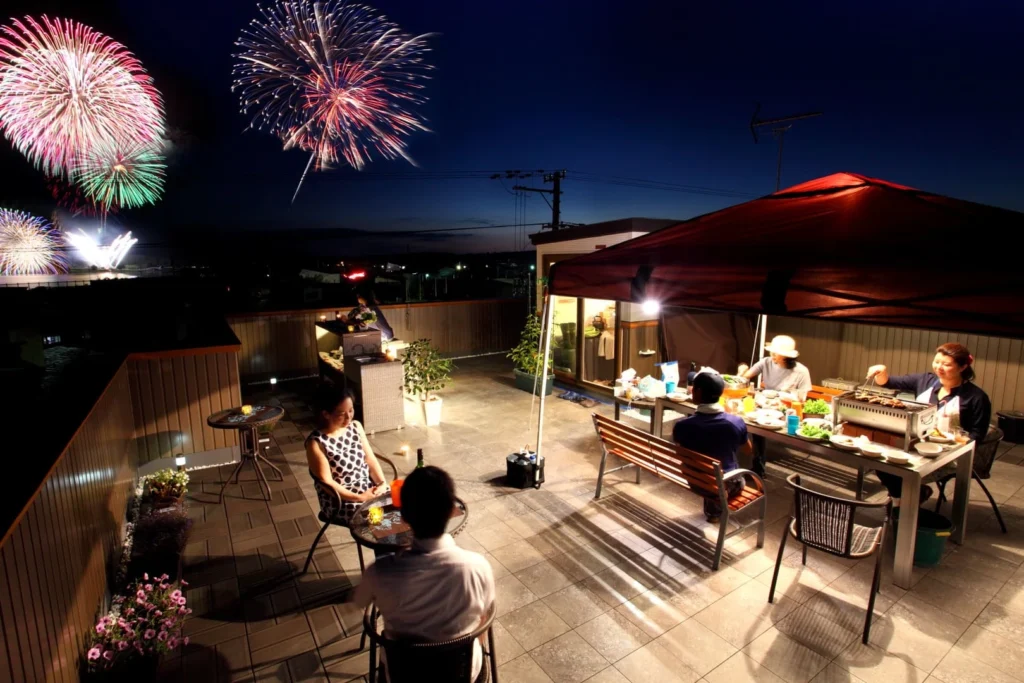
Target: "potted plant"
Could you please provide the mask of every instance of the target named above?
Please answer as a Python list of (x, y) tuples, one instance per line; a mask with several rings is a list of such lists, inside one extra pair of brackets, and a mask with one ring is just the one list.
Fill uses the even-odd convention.
[(155, 679), (159, 657), (187, 644), (189, 639), (181, 635), (183, 622), (191, 610), (186, 607), (186, 600), (180, 586), (168, 581), (168, 575), (154, 576), (145, 573), (141, 580), (132, 585), (128, 594), (114, 597), (112, 611), (100, 619), (94, 629), (85, 660), (86, 680), (101, 681), (146, 681)]
[(147, 477), (144, 490), (147, 501), (154, 508), (161, 508), (179, 505), (185, 495), (189, 479), (188, 474), (183, 471), (177, 471), (166, 467)]
[(440, 424), (441, 416), (442, 399), (433, 393), (444, 388), (450, 382), (450, 373), (453, 367), (452, 360), (441, 357), (439, 350), (431, 344), (429, 339), (420, 339), (410, 344), (403, 361), (406, 390), (420, 401), (426, 426), (436, 426)]
[(181, 577), (181, 558), (193, 522), (184, 508), (176, 506), (153, 510), (139, 518), (134, 527), (128, 572), (129, 579), (134, 579), (142, 575), (144, 571), (157, 574), (166, 574), (176, 579)]
[[(520, 337), (519, 344), (510, 351), (507, 357), (513, 360), (514, 366), (515, 384), (517, 388), (531, 393), (540, 391), (540, 382), (538, 376), (541, 372), (542, 360), (538, 350), (542, 330), (539, 317), (532, 313), (527, 316), (526, 323)], [(552, 394), (554, 376), (550, 357), (547, 364), (547, 376), (546, 395)]]

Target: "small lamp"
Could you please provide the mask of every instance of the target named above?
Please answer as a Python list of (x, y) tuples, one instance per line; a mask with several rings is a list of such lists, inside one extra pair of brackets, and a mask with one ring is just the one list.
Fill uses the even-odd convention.
[(186, 458), (183, 456), (177, 456), (175, 459), (175, 464), (179, 472), (183, 472), (185, 468)]

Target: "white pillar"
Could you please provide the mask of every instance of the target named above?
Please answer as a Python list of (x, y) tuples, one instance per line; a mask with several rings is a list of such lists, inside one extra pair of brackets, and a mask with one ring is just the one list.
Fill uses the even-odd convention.
[(543, 348), (541, 367), (540, 400), (536, 446), (536, 454), (538, 467), (542, 462), (542, 436), (544, 420), (544, 412), (548, 374), (548, 360), (550, 356), (550, 344), (552, 333), (553, 307), (552, 295), (548, 293), (545, 299), (545, 317), (542, 330)]

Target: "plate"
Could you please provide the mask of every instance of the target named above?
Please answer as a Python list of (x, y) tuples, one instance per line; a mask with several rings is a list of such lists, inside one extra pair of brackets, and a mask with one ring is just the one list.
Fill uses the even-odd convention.
[(921, 456), (933, 458), (938, 456), (945, 450), (942, 445), (935, 443), (923, 442), (919, 442), (914, 445), (915, 449)]
[(928, 441), (935, 443), (944, 444), (950, 444), (954, 443), (954, 439), (952, 435), (946, 434), (942, 436), (936, 436), (934, 432), (928, 432), (927, 437)]
[(826, 426), (831, 427), (831, 421), (826, 419), (820, 418), (808, 418), (803, 420), (803, 424), (814, 426), (822, 427)]
[(855, 438), (846, 435), (838, 434), (834, 434), (830, 439), (830, 443), (838, 449), (850, 451), (858, 451), (859, 447)]
[(886, 449), (885, 447), (875, 443), (859, 444), (858, 449), (863, 456), (873, 459), (882, 460)]
[(665, 397), (674, 402), (680, 403), (688, 401), (690, 398), (689, 394), (684, 392), (672, 392)]
[(799, 428), (794, 435), (804, 440), (815, 442), (823, 441), (826, 439), (823, 437), (817, 437), (807, 436), (801, 433)]
[(775, 419), (768, 419), (760, 418), (754, 420), (756, 425), (766, 429), (780, 429), (786, 427), (786, 421)]
[(755, 420), (760, 419), (780, 420), (784, 420), (785, 415), (782, 411), (773, 409), (762, 408), (754, 411), (753, 415)]
[(911, 457), (907, 454), (903, 452), (890, 450), (885, 453), (885, 461), (891, 464), (903, 466), (910, 465), (912, 464)]

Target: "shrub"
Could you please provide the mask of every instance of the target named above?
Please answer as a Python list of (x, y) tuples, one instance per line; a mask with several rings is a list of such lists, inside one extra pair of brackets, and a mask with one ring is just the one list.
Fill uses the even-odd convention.
[(426, 339), (420, 339), (410, 344), (406, 352), (404, 361), (405, 387), (410, 393), (424, 400), (429, 400), (432, 393), (443, 389), (450, 381), (450, 373), (453, 368), (452, 360), (441, 357), (438, 348), (431, 345), (430, 340)]
[(185, 494), (189, 480), (188, 473), (166, 468), (146, 477), (146, 484), (145, 489), (147, 497), (160, 498), (180, 498)]
[[(527, 316), (526, 323), (520, 337), (519, 344), (510, 351), (507, 357), (513, 360), (516, 368), (522, 372), (531, 375), (536, 375), (540, 374), (542, 363), (541, 355), (538, 351), (542, 330), (540, 319), (534, 312)], [(548, 371), (550, 374), (552, 367), (552, 360), (548, 358)]]

